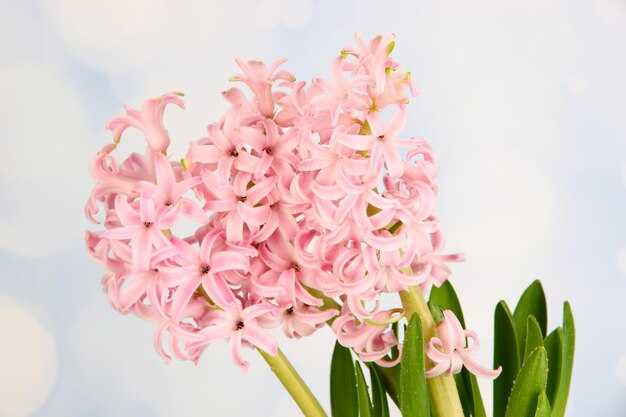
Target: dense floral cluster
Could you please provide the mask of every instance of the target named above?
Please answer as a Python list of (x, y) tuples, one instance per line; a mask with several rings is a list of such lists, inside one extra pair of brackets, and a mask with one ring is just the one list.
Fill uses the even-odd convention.
[[(181, 163), (168, 160), (167, 152), (170, 138), (163, 124), (163, 112), (168, 103), (184, 108), (179, 92), (148, 100), (139, 111), (127, 106), (125, 114), (115, 118), (106, 125), (114, 134), (114, 143), (105, 147), (93, 160), (90, 171), (98, 182), (86, 207), (86, 215), (95, 222), (100, 209), (104, 208), (104, 231), (86, 233), (88, 252), (108, 270), (102, 281), (112, 305), (122, 313), (131, 313), (159, 323), (154, 342), (160, 355), (196, 361), (211, 342), (228, 339), (235, 363), (247, 366), (241, 355), (241, 346), (256, 347), (274, 355), (278, 346), (267, 330), (281, 326), (287, 337), (297, 338), (309, 335), (333, 319), (332, 328), (341, 344), (353, 348), (363, 360), (392, 366), (387, 353), (399, 343), (389, 324), (397, 318), (397, 310), (384, 310), (378, 301), (381, 294), (443, 283), (451, 273), (445, 262), (462, 260), (460, 255), (442, 255), (443, 235), (433, 211), (437, 189), (434, 183), (438, 170), (430, 147), (424, 140), (401, 137), (407, 118), (408, 93), (416, 94), (411, 78), (390, 56), (394, 43), (393, 37), (377, 37), (366, 43), (357, 35), (357, 48), (344, 49), (332, 64), (331, 79), (315, 78), (309, 86), (279, 68), (284, 59), (268, 67), (259, 61), (237, 62), (243, 73), (232, 77), (252, 90), (251, 98), (235, 87), (222, 94), (231, 105), (219, 123), (208, 125), (208, 135), (192, 143)], [(132, 154), (119, 165), (112, 153), (128, 126), (144, 132), (148, 145), (145, 155)], [(182, 216), (198, 225), (192, 236), (178, 237), (175, 229)], [(169, 332), (169, 349), (165, 349), (164, 333)]]

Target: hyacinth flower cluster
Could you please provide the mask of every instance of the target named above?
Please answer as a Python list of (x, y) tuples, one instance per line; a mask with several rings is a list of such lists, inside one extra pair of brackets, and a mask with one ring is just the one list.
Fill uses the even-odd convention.
[[(283, 58), (269, 66), (257, 61), (236, 61), (242, 71), (230, 80), (245, 84), (249, 92), (234, 87), (222, 93), (230, 106), (219, 122), (208, 125), (205, 137), (190, 142), (186, 155), (176, 161), (168, 152), (170, 137), (163, 123), (164, 111), (170, 104), (184, 109), (183, 94), (175, 91), (146, 101), (139, 110), (126, 105), (124, 114), (106, 124), (114, 139), (93, 158), (89, 170), (97, 182), (85, 208), (86, 217), (104, 228), (86, 233), (87, 252), (107, 270), (101, 281), (112, 306), (123, 314), (133, 314), (158, 325), (154, 340), (156, 350), (166, 361), (175, 358), (197, 362), (212, 343), (228, 341), (234, 362), (244, 369), (248, 367), (241, 348), (256, 348), (267, 358), (282, 356), (271, 330), (279, 327), (288, 338), (302, 338), (329, 324), (339, 344), (354, 351), (363, 362), (394, 368), (402, 358), (402, 341), (393, 324), (418, 312), (424, 321), (428, 377), (436, 380), (461, 371), (462, 365), (478, 376), (495, 379), (501, 371), (482, 368), (471, 357), (478, 348), (477, 334), (464, 330), (454, 313), (446, 309), (438, 323), (425, 311), (424, 294), (446, 282), (451, 273), (447, 263), (463, 261), (461, 254), (443, 254), (444, 233), (434, 213), (438, 167), (428, 142), (406, 136), (407, 103), (417, 92), (410, 75), (390, 57), (395, 44), (393, 36), (379, 36), (366, 43), (358, 34), (356, 47), (346, 48), (332, 62), (330, 79), (314, 78), (309, 85), (282, 68)], [(133, 153), (119, 163), (113, 153), (128, 128), (140, 130), (148, 143), (144, 154)], [(384, 308), (380, 297), (399, 292), (403, 308)], [(178, 230), (181, 223), (194, 224), (195, 232), (182, 236)], [(443, 385), (455, 384), (449, 377)]]

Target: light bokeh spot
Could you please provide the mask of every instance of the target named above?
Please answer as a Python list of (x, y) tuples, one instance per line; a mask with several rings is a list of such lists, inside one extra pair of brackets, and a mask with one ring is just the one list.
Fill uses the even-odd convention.
[(0, 332), (3, 341), (0, 345), (0, 390), (0, 417), (25, 417), (30, 416), (38, 410), (49, 396), (53, 388), (57, 377), (58, 359), (54, 340), (52, 335), (34, 315), (26, 307), (5, 298), (0, 298)]

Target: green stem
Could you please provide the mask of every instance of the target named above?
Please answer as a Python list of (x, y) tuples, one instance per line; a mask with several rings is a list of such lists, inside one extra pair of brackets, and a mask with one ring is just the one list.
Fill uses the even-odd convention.
[[(427, 379), (427, 383), (431, 394), (431, 399), (436, 415), (440, 417), (464, 417), (464, 415), (455, 381), (452, 375), (448, 376), (441, 375), (436, 377)], [(400, 292), (401, 301), (405, 310), (406, 317), (411, 317), (412, 313), (417, 313), (422, 321), (424, 340), (427, 341), (436, 335), (436, 326), (422, 293), (419, 288), (409, 288), (409, 290)]]
[(327, 417), (327, 415), (313, 394), (292, 365), (284, 355), (280, 349), (277, 352), (276, 356), (273, 357), (267, 353), (257, 348), (258, 351), (284, 386), (306, 417)]

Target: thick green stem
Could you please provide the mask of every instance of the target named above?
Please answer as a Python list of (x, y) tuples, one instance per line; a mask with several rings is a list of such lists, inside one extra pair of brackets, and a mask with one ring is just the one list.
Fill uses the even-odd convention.
[(327, 417), (327, 415), (315, 397), (294, 368), (284, 355), (280, 349), (274, 357), (259, 349), (258, 351), (284, 386), (306, 417)]
[[(428, 378), (427, 382), (429, 389), (436, 416), (441, 417), (464, 417), (464, 415), (455, 381), (452, 376), (445, 376), (441, 375), (433, 378)], [(436, 328), (435, 323), (421, 291), (419, 288), (410, 288), (409, 290), (400, 292), (401, 301), (405, 310), (406, 317), (411, 317), (412, 313), (417, 313), (421, 319), (423, 330), (424, 340), (427, 341), (436, 335)]]

